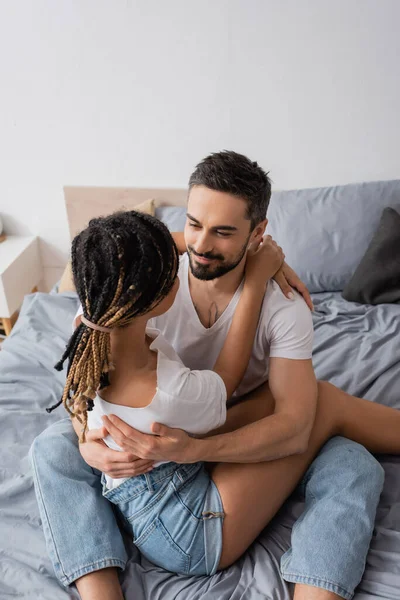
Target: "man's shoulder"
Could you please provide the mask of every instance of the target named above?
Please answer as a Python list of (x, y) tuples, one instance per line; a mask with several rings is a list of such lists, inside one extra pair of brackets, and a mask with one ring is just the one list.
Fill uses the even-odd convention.
[(262, 313), (266, 315), (270, 318), (278, 312), (289, 315), (294, 314), (310, 313), (306, 303), (301, 295), (295, 290), (293, 290), (294, 298), (290, 299), (285, 296), (279, 286), (274, 280), (270, 280), (267, 285), (262, 307)]
[(288, 334), (291, 330), (292, 333), (297, 332), (298, 335), (303, 335), (305, 332), (312, 331), (313, 327), (311, 313), (306, 303), (301, 295), (293, 289), (294, 299), (291, 300), (284, 295), (276, 282), (271, 279), (268, 284), (263, 303), (260, 318), (260, 324), (263, 330), (267, 332), (267, 338), (271, 341), (278, 335)]

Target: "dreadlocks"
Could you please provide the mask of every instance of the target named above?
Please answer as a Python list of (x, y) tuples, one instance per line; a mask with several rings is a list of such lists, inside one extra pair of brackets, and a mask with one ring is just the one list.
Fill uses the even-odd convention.
[[(136, 317), (144, 314), (155, 307), (167, 296), (176, 279), (179, 263), (178, 250), (166, 226), (156, 218), (136, 211), (116, 212), (109, 216), (92, 219), (87, 228), (74, 238), (71, 252), (72, 270), (76, 288), (83, 310), (83, 316), (93, 323), (102, 327), (110, 328), (126, 326)], [(90, 328), (82, 322), (75, 330), (60, 361), (54, 367), (61, 372), (65, 359), (69, 359), (66, 382), (61, 400), (54, 406), (46, 409), (49, 413), (62, 403), (70, 415), (77, 418), (82, 425), (82, 437), (79, 441), (84, 441), (87, 428), (87, 411), (92, 409), (97, 389), (109, 385), (108, 372), (113, 368), (110, 350), (110, 334)]]

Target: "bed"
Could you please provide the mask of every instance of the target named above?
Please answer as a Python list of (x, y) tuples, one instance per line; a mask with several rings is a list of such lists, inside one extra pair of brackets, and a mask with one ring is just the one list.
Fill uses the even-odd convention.
[[(33, 440), (45, 427), (65, 416), (62, 407), (48, 415), (44, 409), (59, 400), (65, 375), (54, 370), (53, 366), (63, 350), (71, 330), (71, 322), (78, 305), (76, 293), (69, 291), (58, 293), (57, 285), (49, 294), (39, 293), (26, 296), (18, 320), (11, 334), (0, 347), (0, 429), (1, 441), (0, 484), (0, 600), (11, 598), (62, 600), (79, 597), (75, 587), (65, 590), (57, 581), (47, 554), (27, 454)], [(339, 289), (322, 290), (300, 267), (300, 273), (313, 290), (315, 339), (313, 361), (318, 378), (329, 380), (350, 393), (400, 409), (400, 303), (368, 305), (345, 301)], [(218, 600), (290, 600), (294, 587), (282, 581), (279, 572), (279, 559), (289, 546), (292, 525), (302, 512), (303, 503), (300, 495), (295, 493), (248, 551), (234, 566), (210, 578), (176, 576), (154, 567), (132, 547), (128, 569), (120, 576), (126, 600)], [(355, 596), (356, 600), (400, 599), (400, 457), (380, 456), (380, 460), (386, 472), (386, 480), (380, 503), (364, 576)], [(65, 188), (65, 196), (71, 236), (83, 226), (91, 216), (108, 213), (118, 208), (132, 208), (150, 198), (154, 198), (162, 216), (168, 221), (168, 208), (177, 206), (171, 226), (182, 223), (186, 190), (143, 190), (108, 188)], [(282, 197), (271, 205), (270, 220), (278, 223)], [(272, 231), (288, 253), (284, 229)], [(366, 248), (371, 234), (364, 228)], [(397, 181), (396, 193), (400, 202), (400, 183)], [(296, 267), (296, 254), (288, 259)], [(326, 201), (335, 202), (337, 191)], [(318, 226), (323, 236), (326, 228)], [(337, 252), (344, 251), (339, 242)], [(313, 207), (316, 202), (309, 193)]]

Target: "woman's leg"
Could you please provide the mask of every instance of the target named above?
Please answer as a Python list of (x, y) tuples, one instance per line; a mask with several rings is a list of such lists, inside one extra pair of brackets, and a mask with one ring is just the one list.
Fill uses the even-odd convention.
[[(361, 579), (365, 566), (365, 560), (373, 530), (376, 509), (383, 483), (383, 468), (361, 445), (340, 437), (335, 437), (323, 447), (304, 476), (305, 508), (292, 533), (292, 546), (282, 558), (282, 574), (285, 580), (297, 583), (294, 598), (298, 600), (331, 600), (339, 598), (351, 598), (355, 588)], [(273, 462), (280, 464), (274, 475), (270, 463), (264, 463), (265, 472), (261, 465), (218, 465), (214, 470), (226, 491), (230, 494), (227, 471), (232, 477), (232, 489), (243, 501), (243, 491), (250, 493), (242, 504), (243, 513), (231, 521), (235, 533), (234, 538), (240, 538), (242, 534), (237, 535), (239, 522), (243, 523), (247, 535), (250, 516), (254, 517), (254, 501), (258, 499), (257, 508), (261, 523), (234, 556), (222, 556), (221, 565), (226, 566), (240, 554), (268, 522), (298, 481), (320, 445), (329, 437), (340, 431), (348, 433), (355, 415), (362, 418), (366, 417), (369, 422), (365, 440), (371, 444), (377, 436), (370, 417), (381, 419), (381, 425), (387, 425), (394, 417), (398, 423), (399, 413), (349, 396), (322, 381), (319, 385), (319, 408), (308, 455), (290, 457)], [(272, 414), (275, 405), (267, 385), (250, 395), (248, 401), (237, 405), (228, 411), (227, 423), (216, 433), (230, 431)], [(256, 471), (250, 479), (250, 487), (234, 481), (236, 467)], [(355, 436), (366, 435), (362, 428), (357, 432), (352, 431)], [(272, 496), (276, 503), (267, 502)], [(237, 508), (236, 500), (229, 503)], [(227, 547), (233, 547), (229, 539)]]
[[(318, 381), (318, 402), (324, 404), (324, 408), (335, 427), (335, 435), (341, 435), (362, 445), (374, 454), (400, 454), (400, 411), (371, 401), (350, 395), (328, 382)], [(267, 383), (244, 398), (245, 402), (241, 402), (228, 410), (226, 423), (221, 427), (213, 431), (213, 435), (229, 432), (274, 413), (274, 402)]]
[(319, 401), (335, 408), (338, 434), (359, 443), (375, 454), (400, 454), (400, 411), (365, 399), (361, 399), (346, 393), (328, 382), (318, 382), (318, 393)]
[(80, 595), (81, 600), (124, 600), (116, 568), (107, 568), (92, 572), (76, 580), (75, 583)]
[[(225, 513), (223, 528), (223, 547), (219, 568), (224, 569), (233, 563), (242, 555), (272, 518), (295, 488), (320, 448), (329, 438), (336, 434), (336, 424), (332, 414), (325, 403), (318, 403), (316, 417), (307, 452), (268, 462), (240, 464), (230, 463), (218, 463), (211, 469), (211, 476), (220, 493)], [(262, 417), (262, 403), (255, 398), (232, 408), (231, 420), (243, 413), (245, 421), (251, 418), (251, 406), (254, 410), (254, 420)]]

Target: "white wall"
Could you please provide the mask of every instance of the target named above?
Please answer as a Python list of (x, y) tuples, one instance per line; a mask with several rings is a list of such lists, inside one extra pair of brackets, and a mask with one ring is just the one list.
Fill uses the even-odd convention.
[(400, 72), (399, 0), (157, 0), (0, 0), (0, 207), (8, 231), (41, 235), (46, 287), (56, 280), (67, 258), (69, 242), (62, 190), (64, 184), (155, 186), (184, 186), (196, 162), (209, 152), (227, 148), (245, 153), (269, 170), (277, 188), (294, 188), (400, 177)]

